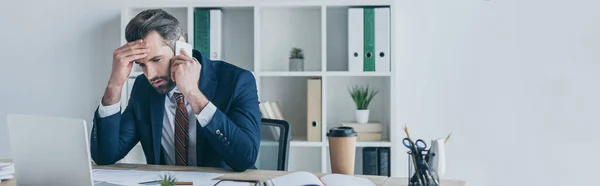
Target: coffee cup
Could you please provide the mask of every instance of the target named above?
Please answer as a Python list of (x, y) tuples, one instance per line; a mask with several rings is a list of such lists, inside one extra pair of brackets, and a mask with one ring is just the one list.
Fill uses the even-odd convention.
[(330, 162), (331, 166), (332, 173), (344, 174), (349, 175), (354, 175), (355, 160), (356, 142), (357, 138), (357, 134), (352, 127), (343, 127), (336, 127), (330, 129), (327, 135), (329, 143)]

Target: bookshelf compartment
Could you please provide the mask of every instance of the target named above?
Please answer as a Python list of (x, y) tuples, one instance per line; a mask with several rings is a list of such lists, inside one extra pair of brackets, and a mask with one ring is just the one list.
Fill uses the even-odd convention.
[(289, 152), (288, 167), (288, 171), (300, 171), (317, 172), (321, 172), (321, 147), (290, 147)]
[[(355, 159), (354, 174), (359, 175), (379, 175), (379, 171), (376, 172), (378, 173), (373, 172), (367, 173), (363, 172), (364, 168), (364, 164), (363, 163), (365, 160), (370, 161), (371, 164), (366, 166), (373, 166), (370, 168), (377, 170), (380, 168), (379, 163), (383, 163), (387, 161), (379, 162), (378, 160), (380, 155), (379, 151), (372, 152), (370, 158), (364, 156), (363, 151), (365, 148), (376, 149), (391, 149), (388, 147), (356, 147), (355, 155)], [(327, 148), (326, 151), (326, 168), (325, 173), (331, 173), (331, 160), (329, 148)], [(390, 162), (388, 167), (388, 171), (391, 170), (391, 156), (387, 158), (389, 160), (386, 162)], [(372, 164), (377, 164), (376, 167), (372, 167), (375, 166)], [(375, 158), (373, 160), (373, 156), (374, 154)], [(390, 153), (392, 152), (387, 151)]]
[(345, 76), (335, 77), (327, 77), (326, 97), (327, 111), (327, 129), (340, 126), (343, 123), (356, 123), (356, 106), (349, 93), (349, 88), (355, 85), (364, 86), (368, 85), (370, 90), (377, 90), (378, 94), (373, 98), (368, 108), (370, 109), (369, 122), (377, 122), (382, 124), (383, 128), (381, 135), (381, 140), (377, 141), (357, 141), (366, 144), (372, 143), (376, 144), (379, 142), (389, 142), (391, 102), (390, 87), (391, 86), (390, 77), (384, 77), (370, 76), (366, 77), (354, 76), (351, 77)]
[(326, 16), (327, 25), (326, 29), (327, 37), (326, 45), (327, 55), (327, 71), (348, 71), (348, 6), (331, 6), (326, 9), (327, 15)]
[(265, 7), (260, 9), (260, 22), (259, 26), (261, 42), (260, 45), (261, 71), (289, 71), (290, 52), (293, 47), (297, 47), (303, 49), (304, 59), (304, 71), (321, 71), (322, 48), (321, 37), (322, 39), (321, 18), (321, 6), (307, 6), (295, 7), (277, 6), (275, 7)]
[[(374, 73), (370, 71), (375, 71), (379, 73), (387, 73), (391, 72), (391, 15), (389, 6), (327, 6), (326, 11), (326, 19), (327, 23), (326, 30), (327, 37), (326, 41), (327, 59), (327, 71), (350, 71), (355, 72), (364, 70), (352, 70), (349, 64), (354, 62), (363, 68), (362, 59), (357, 63), (351, 59), (358, 59), (355, 57), (351, 57), (355, 51), (358, 58), (362, 58), (368, 55), (372, 55), (374, 61), (365, 67), (364, 71), (368, 73)], [(349, 13), (351, 8), (365, 8), (371, 10), (367, 11), (357, 10), (356, 14)], [(371, 52), (365, 51), (368, 47), (366, 46), (374, 46), (370, 48)], [(372, 16), (365, 17), (367, 14)], [(364, 27), (364, 30), (359, 29)]]
[(251, 7), (228, 7), (226, 8), (222, 8), (223, 16), (223, 59), (228, 62), (247, 70), (254, 71), (254, 9)]
[(307, 81), (310, 79), (317, 79), (322, 77), (314, 76), (316, 77), (260, 77), (260, 89), (259, 98), (261, 103), (264, 104), (267, 102), (277, 102), (279, 106), (279, 109), (283, 117), (290, 125), (292, 129), (292, 144), (308, 146), (319, 145), (311, 143), (296, 143), (299, 142), (307, 142)]

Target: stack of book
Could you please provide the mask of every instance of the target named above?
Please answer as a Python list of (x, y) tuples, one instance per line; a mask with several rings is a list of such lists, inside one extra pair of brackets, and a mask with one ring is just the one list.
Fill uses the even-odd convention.
[[(262, 118), (280, 120), (285, 120), (279, 104), (277, 101), (267, 101), (259, 104), (259, 107), (261, 112)], [(269, 127), (268, 131), (271, 135), (271, 138), (276, 141), (280, 140), (279, 139), (280, 133), (280, 129), (276, 127)]]
[(281, 120), (285, 120), (280, 107), (279, 103), (276, 101), (267, 101), (259, 104), (260, 110), (262, 114), (262, 118), (271, 119)]
[(351, 127), (356, 131), (358, 135), (357, 137), (357, 141), (381, 141), (382, 139), (383, 126), (381, 123), (375, 122), (370, 122), (365, 124), (349, 122), (345, 122), (341, 124), (342, 126)]
[(0, 162), (0, 183), (1, 181), (1, 180), (12, 179), (13, 177), (14, 171), (15, 173), (14, 166), (11, 164), (13, 163), (4, 163)]

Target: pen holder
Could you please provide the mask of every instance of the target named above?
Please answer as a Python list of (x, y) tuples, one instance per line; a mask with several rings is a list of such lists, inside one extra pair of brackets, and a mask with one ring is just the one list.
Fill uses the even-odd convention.
[(427, 150), (423, 150), (418, 153), (413, 153), (412, 151), (408, 151), (408, 186), (439, 186), (439, 177), (436, 172), (432, 169), (430, 169), (429, 160), (436, 154), (431, 153)]

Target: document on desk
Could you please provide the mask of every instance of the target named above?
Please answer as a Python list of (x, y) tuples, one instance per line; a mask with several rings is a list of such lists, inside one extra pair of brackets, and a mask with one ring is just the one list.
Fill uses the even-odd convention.
[(127, 170), (96, 169), (93, 169), (93, 180), (99, 182), (104, 182), (121, 185), (156, 185), (154, 184), (140, 184), (143, 183), (151, 183), (160, 180), (163, 175), (170, 174), (174, 176), (178, 182), (192, 182), (196, 185), (200, 186), (205, 185), (210, 185), (215, 183), (219, 180), (213, 180), (213, 179), (223, 175), (217, 173), (195, 172), (171, 171), (149, 171)]

